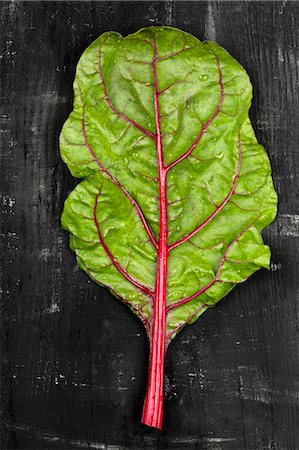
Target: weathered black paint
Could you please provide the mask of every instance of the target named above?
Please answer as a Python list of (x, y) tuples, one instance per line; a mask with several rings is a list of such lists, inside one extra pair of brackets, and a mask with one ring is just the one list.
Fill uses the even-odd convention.
[[(3, 197), (2, 227), (3, 247), (2, 354), (4, 359), (2, 389), (3, 429), (2, 448), (15, 449), (125, 448), (242, 450), (247, 449), (298, 449), (298, 360), (296, 356), (298, 321), (296, 317), (296, 257), (298, 253), (298, 217), (296, 208), (298, 191), (294, 175), (298, 174), (298, 34), (299, 2), (22, 2), (14, 1), (1, 3), (1, 107), (2, 111), (1, 178)], [(65, 198), (76, 183), (59, 157), (58, 142), (59, 132), (72, 107), (72, 83), (78, 58), (87, 45), (106, 30), (115, 30), (127, 35), (145, 25), (172, 25), (190, 32), (202, 39), (214, 39), (236, 57), (250, 74), (254, 87), (254, 99), (251, 116), (258, 138), (269, 154), (280, 202), (278, 219), (264, 234), (272, 249), (272, 272), (261, 271), (235, 290), (214, 309), (209, 311), (195, 324), (185, 329), (169, 347), (166, 364), (166, 396), (164, 431), (160, 433), (143, 427), (139, 423), (147, 376), (147, 342), (141, 323), (106, 290), (95, 285), (76, 267), (74, 255), (69, 249), (67, 236), (60, 228), (59, 220)]]

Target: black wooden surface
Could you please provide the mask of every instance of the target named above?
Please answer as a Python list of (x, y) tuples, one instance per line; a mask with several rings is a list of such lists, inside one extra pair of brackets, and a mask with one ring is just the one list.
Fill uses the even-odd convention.
[[(125, 449), (294, 449), (298, 449), (298, 323), (296, 297), (298, 273), (298, 222), (296, 174), (298, 176), (298, 34), (299, 2), (22, 2), (14, 1), (1, 3), (1, 124), (2, 246), (2, 354), (3, 360), (2, 401), (3, 419), (2, 448), (15, 449)], [(69, 249), (67, 235), (61, 230), (59, 220), (65, 198), (76, 183), (59, 157), (58, 140), (59, 132), (72, 107), (72, 83), (78, 58), (87, 45), (106, 30), (114, 30), (126, 35), (146, 25), (172, 25), (190, 32), (201, 39), (215, 40), (237, 58), (250, 74), (255, 89), (251, 116), (258, 138), (269, 154), (280, 202), (278, 219), (264, 234), (272, 249), (272, 270), (259, 272), (177, 337), (168, 350), (165, 376), (166, 394), (164, 429), (162, 433), (142, 427), (139, 422), (146, 384), (148, 351), (146, 337), (140, 322), (106, 290), (95, 285), (76, 267), (74, 255)]]

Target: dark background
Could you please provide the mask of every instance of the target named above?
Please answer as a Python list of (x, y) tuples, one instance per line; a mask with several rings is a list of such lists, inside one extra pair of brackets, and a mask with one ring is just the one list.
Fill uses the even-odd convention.
[[(298, 97), (298, 32), (299, 2), (24, 2), (14, 1), (1, 3), (1, 135), (2, 231), (2, 319), (2, 396), (3, 424), (2, 449), (211, 449), (215, 450), (274, 449), (299, 449), (298, 422), (298, 327), (296, 290), (299, 216), (297, 202), (299, 104)], [(83, 50), (105, 30), (114, 30), (126, 35), (146, 25), (173, 25), (192, 33), (199, 38), (215, 40), (229, 51), (247, 70), (254, 85), (254, 100), (250, 115), (259, 140), (265, 147), (272, 163), (274, 180), (279, 197), (279, 216), (263, 235), (272, 248), (272, 271), (261, 271), (237, 288), (213, 310), (209, 310), (197, 323), (184, 329), (170, 346), (167, 354), (165, 379), (166, 391), (164, 430), (160, 432), (143, 427), (139, 422), (146, 385), (148, 349), (143, 327), (136, 317), (106, 290), (95, 285), (76, 266), (74, 254), (69, 250), (67, 235), (61, 230), (59, 220), (65, 198), (76, 183), (59, 157), (58, 137), (63, 123), (72, 109), (72, 85), (76, 63)]]

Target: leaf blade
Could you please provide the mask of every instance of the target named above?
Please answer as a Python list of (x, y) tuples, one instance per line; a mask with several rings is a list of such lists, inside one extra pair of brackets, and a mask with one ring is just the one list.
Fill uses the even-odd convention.
[[(169, 257), (167, 296), (170, 318), (174, 311), (172, 305), (199, 292), (198, 296), (190, 299), (193, 317), (185, 310), (187, 323), (192, 322), (207, 306), (197, 311), (204, 301), (210, 304), (218, 301), (236, 284), (259, 268), (269, 266), (270, 250), (261, 243), (237, 243), (228, 254), (228, 250), (243, 229), (243, 235), (253, 220), (258, 233), (275, 218), (277, 198), (273, 186), (269, 161), (264, 150), (257, 142), (248, 117), (252, 94), (251, 83), (244, 69), (223, 49), (215, 43), (200, 41), (187, 33), (167, 27), (143, 29), (125, 38), (114, 32), (105, 33), (86, 50), (80, 60), (74, 85), (75, 93), (74, 109), (63, 129), (60, 142), (62, 156), (75, 177), (89, 179), (100, 171), (123, 190), (125, 204), (130, 201), (154, 249), (143, 252), (140, 260), (134, 252), (135, 268), (145, 265), (148, 255), (158, 247), (159, 231), (158, 175), (155, 143), (154, 94), (152, 66), (154, 54), (154, 38), (157, 46), (157, 76), (159, 80), (159, 101), (163, 150), (168, 177), (167, 193)], [(221, 266), (221, 278), (206, 288), (214, 279), (226, 252), (228, 256)], [(243, 258), (241, 275), (236, 268), (241, 254), (249, 260)], [(155, 269), (151, 268), (151, 290), (154, 290)], [(169, 334), (177, 326), (168, 319)], [(242, 156), (238, 145), (238, 136), (241, 136)], [(141, 278), (145, 286), (146, 273)], [(116, 252), (125, 244), (120, 242)], [(130, 247), (137, 248), (131, 241)], [(186, 302), (179, 307), (186, 308)]]

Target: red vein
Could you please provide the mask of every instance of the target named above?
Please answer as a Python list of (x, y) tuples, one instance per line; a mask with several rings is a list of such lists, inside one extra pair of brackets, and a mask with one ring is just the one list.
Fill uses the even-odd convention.
[(101, 193), (101, 189), (100, 191), (96, 197), (96, 198), (93, 210), (94, 214), (93, 213), (94, 220), (95, 226), (96, 224), (97, 231), (101, 244), (103, 247), (105, 251), (115, 268), (132, 284), (138, 288), (143, 292), (148, 295), (152, 296), (153, 295), (153, 291), (149, 288), (148, 287), (141, 284), (130, 276), (120, 265), (114, 257), (108, 247), (104, 240), (103, 236), (101, 232), (96, 212), (97, 212), (98, 200), (99, 197)]
[(217, 281), (220, 281), (219, 278), (222, 268), (227, 258), (227, 256), (229, 252), (232, 247), (251, 226), (257, 221), (260, 216), (259, 216), (245, 228), (232, 242), (227, 248), (220, 262), (219, 266), (215, 275), (213, 279), (205, 286), (193, 294), (187, 297), (175, 302), (171, 304), (167, 307), (167, 313), (173, 309), (178, 307), (192, 300), (202, 294), (208, 289), (214, 285)]
[(180, 54), (181, 53), (189, 49), (189, 47), (185, 47), (187, 48), (184, 48), (178, 51), (172, 53), (168, 55), (162, 56), (164, 57), (159, 57), (159, 61), (162, 61), (170, 58)]
[(141, 209), (138, 204), (129, 193), (115, 177), (101, 164), (96, 155), (89, 144), (85, 128), (85, 119), (84, 112), (83, 110), (82, 125), (82, 131), (85, 145), (89, 151), (93, 159), (98, 165), (101, 171), (105, 173), (111, 180), (115, 184), (119, 187), (129, 200), (135, 209), (152, 243), (156, 248), (158, 247), (157, 242), (145, 218)]
[(224, 98), (225, 93), (224, 92), (224, 87), (222, 74), (222, 70), (218, 56), (214, 53), (217, 63), (219, 75), (220, 94), (220, 98), (216, 109), (214, 113), (202, 127), (197, 137), (191, 146), (186, 152), (171, 163), (166, 167), (167, 172), (176, 165), (188, 157), (192, 153), (199, 143), (203, 135), (206, 131), (209, 126), (212, 122), (218, 115), (221, 109)]
[(234, 175), (232, 186), (228, 194), (224, 200), (206, 220), (199, 225), (191, 232), (186, 235), (168, 247), (170, 251), (185, 242), (191, 238), (205, 226), (220, 212), (229, 201), (233, 194), (238, 180), (242, 161), (242, 149), (240, 139), (240, 131), (238, 137), (238, 144), (239, 154), (238, 163), (236, 171)]
[(197, 307), (197, 309), (187, 320), (180, 324), (171, 332), (167, 334), (167, 339), (168, 343), (173, 335), (180, 329), (192, 320), (196, 315), (199, 311), (205, 307), (207, 307), (207, 305), (203, 304), (202, 303), (198, 309)]
[(169, 85), (160, 91), (159, 90), (159, 95), (163, 94), (164, 93), (170, 89), (172, 87), (178, 84), (184, 83), (188, 83), (186, 81), (186, 79), (182, 80), (178, 80), (173, 82)]
[(180, 54), (180, 53), (195, 47), (186, 47), (186, 39), (185, 37), (184, 47), (181, 49), (177, 51), (175, 51), (167, 55), (160, 57), (157, 58), (158, 61), (162, 61), (169, 58), (173, 57)]
[(99, 48), (98, 57), (98, 72), (102, 82), (104, 93), (104, 97), (108, 104), (111, 109), (120, 117), (124, 120), (129, 123), (136, 128), (140, 130), (140, 131), (154, 139), (155, 139), (155, 135), (140, 125), (120, 111), (114, 106), (107, 92), (107, 88), (106, 85), (101, 67), (101, 48)]

